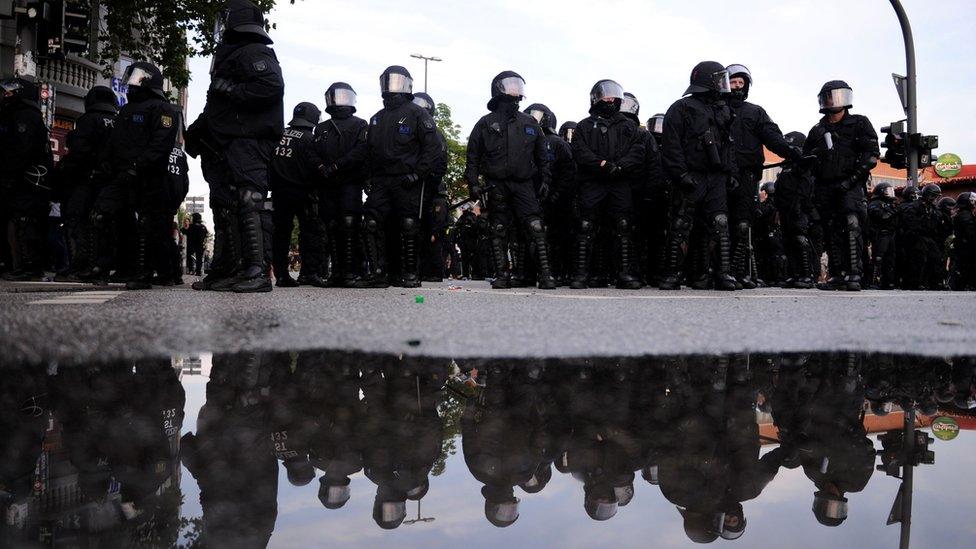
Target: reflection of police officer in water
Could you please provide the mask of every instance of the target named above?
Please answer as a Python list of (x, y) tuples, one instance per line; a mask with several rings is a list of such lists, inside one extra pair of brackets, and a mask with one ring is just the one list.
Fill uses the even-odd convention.
[[(33, 479), (37, 461), (42, 451), (42, 444), (47, 427), (49, 402), (46, 372), (40, 368), (24, 365), (5, 369), (0, 379), (0, 513), (7, 517), (8, 505), (23, 505), (33, 492)], [(7, 531), (8, 526), (6, 520), (0, 522), (0, 538), (12, 540), (15, 533)]]
[(772, 402), (774, 422), (778, 428), (787, 468), (802, 466), (805, 474), (815, 485), (813, 511), (818, 521), (827, 526), (838, 526), (847, 518), (848, 508), (847, 493), (863, 490), (874, 471), (875, 450), (871, 440), (867, 438), (863, 422), (864, 388), (855, 356), (845, 362), (838, 360), (839, 364), (826, 361), (812, 360), (804, 366), (781, 371)]
[(429, 474), (441, 451), (443, 425), (437, 411), (447, 373), (446, 364), (419, 364), (391, 359), (381, 364), (372, 364), (363, 369), (361, 386), (365, 399), (364, 419), (362, 423), (362, 454), (365, 474), (377, 487), (373, 510), (373, 519), (382, 529), (394, 529), (400, 526), (406, 515), (406, 500), (419, 501), (425, 496), (429, 488)]
[(273, 530), (277, 515), (277, 490), (278, 472), (277, 461), (270, 445), (268, 415), (272, 365), (266, 357), (259, 354), (214, 356), (210, 380), (207, 385), (207, 400), (199, 414), (196, 433), (184, 435), (182, 439), (182, 462), (198, 483), (203, 514), (201, 541), (209, 546), (226, 547), (266, 547)]
[(519, 499), (515, 496), (514, 487), (518, 486), (526, 493), (537, 493), (543, 490), (551, 478), (551, 463), (559, 452), (554, 450), (553, 437), (546, 432), (543, 418), (547, 406), (551, 408), (553, 403), (545, 403), (539, 394), (542, 369), (537, 366), (519, 368), (499, 363), (491, 363), (477, 369), (486, 375), (486, 385), (475, 400), (467, 403), (462, 420), (462, 446), (465, 462), (472, 476), (484, 485), (480, 491), (485, 500), (485, 517), (495, 527), (508, 527), (519, 517)]

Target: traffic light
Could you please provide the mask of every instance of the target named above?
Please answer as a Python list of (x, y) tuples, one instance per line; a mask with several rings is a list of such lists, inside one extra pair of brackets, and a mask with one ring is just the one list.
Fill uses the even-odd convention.
[(932, 136), (916, 134), (917, 140), (915, 144), (919, 155), (919, 167), (923, 168), (931, 166), (935, 164), (938, 155), (933, 155), (933, 150), (938, 148), (939, 144), (938, 136), (930, 135)]
[(907, 168), (907, 144), (905, 132), (905, 126), (906, 120), (892, 122), (889, 126), (881, 127), (881, 132), (886, 135), (881, 147), (886, 149), (882, 161), (887, 164), (896, 169), (903, 169)]
[(37, 52), (39, 56), (56, 56), (63, 55), (63, 36), (64, 8), (62, 0), (51, 0), (47, 1), (31, 1), (26, 4), (26, 14), (28, 19), (36, 24), (36, 30)]

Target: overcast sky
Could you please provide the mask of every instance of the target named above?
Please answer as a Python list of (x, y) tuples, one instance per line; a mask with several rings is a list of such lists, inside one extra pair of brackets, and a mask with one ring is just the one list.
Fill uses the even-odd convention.
[[(583, 2), (572, 0), (491, 0), (484, 2), (415, 2), (304, 0), (292, 5), (283, 0), (269, 18), (278, 26), (271, 32), (286, 81), (286, 116), (299, 101), (312, 101), (324, 108), (323, 92), (332, 81), (348, 81), (359, 94), (359, 115), (366, 119), (380, 107), (378, 76), (388, 64), (406, 65), (415, 79), (415, 92), (423, 89), (423, 61), (410, 58), (411, 53), (439, 56), (445, 61), (431, 64), (428, 90), (435, 100), (450, 105), (465, 137), (476, 120), (485, 113), (491, 78), (507, 69), (518, 71), (528, 83), (524, 107), (535, 101), (547, 104), (562, 122), (586, 117), (589, 89), (598, 79), (613, 78), (641, 100), (641, 119), (665, 110), (686, 88), (691, 67), (703, 60), (746, 64), (756, 78), (750, 100), (763, 106), (784, 131), (808, 131), (818, 118), (816, 95), (824, 81), (844, 78), (854, 89), (854, 111), (868, 116), (877, 128), (904, 117), (890, 74), (905, 72), (903, 42), (896, 17), (887, 0), (735, 0), (646, 0)], [(976, 162), (976, 13), (972, 0), (903, 0), (914, 27), (918, 59), (920, 131), (940, 135), (940, 152), (956, 152), (968, 163)], [(190, 122), (204, 106), (210, 59), (191, 59)], [(204, 194), (206, 187), (196, 168), (190, 194)]]

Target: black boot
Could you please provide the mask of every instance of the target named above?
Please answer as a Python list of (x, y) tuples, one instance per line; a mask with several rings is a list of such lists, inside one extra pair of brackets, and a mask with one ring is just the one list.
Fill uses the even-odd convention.
[(153, 271), (150, 266), (148, 250), (149, 242), (149, 228), (150, 220), (144, 215), (140, 215), (138, 220), (136, 240), (135, 271), (135, 276), (124, 284), (127, 290), (143, 290), (152, 288)]
[(855, 214), (848, 214), (848, 220), (847, 233), (848, 253), (849, 263), (847, 273), (844, 279), (844, 289), (847, 291), (861, 291), (861, 274), (862, 270), (861, 255), (862, 246), (860, 235), (860, 223)]
[(535, 247), (535, 255), (537, 260), (538, 274), (538, 289), (549, 290), (556, 289), (557, 285), (552, 273), (549, 250), (547, 242), (545, 227), (540, 219), (532, 219), (529, 223), (528, 228)]
[(616, 288), (621, 289), (633, 290), (640, 289), (642, 285), (639, 279), (634, 276), (632, 271), (633, 267), (633, 260), (632, 256), (633, 252), (629, 223), (627, 219), (619, 219), (617, 226), (617, 239), (618, 273), (617, 277)]
[(401, 263), (401, 269), (400, 286), (404, 288), (416, 288), (421, 286), (421, 281), (419, 277), (418, 265), (417, 241), (419, 232), (418, 221), (412, 218), (406, 218), (401, 221), (400, 247)]
[(723, 214), (718, 214), (714, 221), (713, 234), (715, 241), (717, 262), (715, 276), (715, 290), (732, 291), (738, 289), (738, 283), (731, 273), (730, 242), (728, 228), (727, 217)]
[(506, 236), (507, 231), (504, 224), (499, 223), (497, 224), (492, 224), (490, 239), (489, 241), (491, 254), (495, 270), (495, 278), (490, 285), (494, 289), (507, 289), (511, 287), (511, 275), (508, 258), (508, 244)]
[[(272, 285), (268, 270), (265, 240), (265, 233), (262, 220), (262, 212), (258, 209), (264, 202), (246, 197), (242, 201), (245, 207), (242, 213), (242, 262), (243, 266), (230, 289), (236, 293), (263, 293), (272, 291)], [(261, 194), (254, 192), (250, 192), (250, 196)], [(246, 190), (241, 194), (249, 194)]]
[(232, 284), (240, 262), (241, 248), (237, 214), (232, 209), (214, 209), (214, 252), (210, 267), (205, 277), (191, 285), (192, 289), (200, 291), (210, 291), (225, 286), (229, 289)]
[[(688, 239), (691, 228), (690, 221), (685, 219), (676, 219), (675, 224), (668, 239), (666, 249), (666, 262), (664, 266), (664, 274), (658, 287), (662, 290), (672, 291), (680, 289), (683, 275), (681, 269), (684, 264), (685, 254), (688, 244)], [(707, 255), (707, 246), (704, 251)]]
[(366, 263), (366, 271), (363, 277), (355, 281), (351, 286), (357, 288), (388, 288), (390, 284), (387, 276), (384, 251), (385, 247), (385, 237), (378, 221), (371, 218), (365, 218), (363, 224), (361, 238), (364, 258)]
[(37, 247), (40, 243), (34, 233), (37, 229), (35, 220), (27, 217), (18, 217), (13, 220), (15, 232), (16, 245), (19, 258), (19, 268), (11, 272), (3, 273), (2, 279), (10, 281), (42, 281), (44, 273), (40, 267), (39, 255), (40, 251)]
[(521, 288), (531, 286), (526, 275), (527, 259), (529, 254), (527, 244), (522, 237), (517, 231), (513, 230), (508, 240), (511, 258), (511, 274), (509, 283), (511, 288)]
[(569, 286), (572, 289), (586, 289), (589, 285), (589, 272), (595, 227), (592, 221), (584, 219), (581, 222), (576, 241), (575, 260), (575, 272)]

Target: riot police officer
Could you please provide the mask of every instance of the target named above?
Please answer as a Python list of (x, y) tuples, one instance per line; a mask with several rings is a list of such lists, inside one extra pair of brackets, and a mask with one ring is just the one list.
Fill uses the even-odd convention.
[(217, 44), (206, 105), (202, 114), (187, 131), (188, 147), (202, 154), (201, 167), (210, 186), (210, 200), (215, 218), (215, 255), (211, 271), (202, 281), (194, 284), (194, 289), (245, 292), (269, 292), (272, 288), (268, 270), (272, 259), (272, 222), (268, 199), (270, 164), (275, 145), (283, 132), (283, 100), (284, 85), (278, 60), (270, 45), (272, 40), (265, 30), (263, 12), (248, 0), (227, 0), (218, 14), (215, 36)]
[(866, 216), (865, 185), (872, 169), (876, 166), (880, 152), (877, 135), (869, 120), (864, 116), (849, 113), (853, 103), (853, 90), (846, 82), (836, 80), (825, 83), (818, 95), (820, 111), (825, 116), (809, 132), (803, 149), (803, 153), (817, 156), (813, 169), (816, 182), (816, 202), (818, 211), (826, 223), (828, 238), (829, 279), (821, 289), (859, 291), (861, 287), (863, 239), (862, 232)]
[(894, 189), (891, 183), (883, 182), (875, 186), (872, 192), (873, 197), (868, 206), (868, 237), (871, 248), (871, 277), (870, 284), (871, 288), (892, 289), (895, 283), (895, 262), (896, 238), (898, 215)]
[(419, 287), (417, 239), (420, 231), (418, 219), (422, 213), (422, 185), (434, 168), (440, 150), (435, 124), (428, 112), (413, 102), (413, 80), (408, 71), (400, 66), (390, 66), (379, 76), (384, 107), (370, 119), (367, 137), (367, 164), (369, 176), (369, 188), (364, 209), (363, 234), (364, 254), (368, 269), (364, 278), (356, 285), (360, 287), (387, 287), (389, 283), (384, 249), (386, 244), (384, 229), (389, 217), (395, 216), (399, 226), (400, 286), (407, 288)]
[(786, 255), (782, 229), (776, 205), (777, 195), (775, 182), (765, 182), (760, 187), (760, 200), (753, 213), (755, 233), (756, 261), (757, 267), (753, 281), (757, 284), (768, 286), (782, 286), (787, 278), (788, 260)]
[[(649, 181), (651, 185), (645, 197), (648, 202), (647, 252), (647, 283), (652, 286), (658, 286), (664, 274), (670, 217), (672, 189), (662, 165), (659, 169), (658, 179)], [(660, 153), (663, 141), (664, 113), (658, 113), (646, 120), (646, 129), (654, 139), (658, 154), (660, 164)]]
[[(319, 211), (318, 185), (320, 177), (319, 173), (325, 163), (316, 150), (313, 131), (322, 116), (319, 110), (313, 103), (303, 102), (294, 107), (293, 117), (274, 151), (271, 166), (271, 187), (274, 206), (272, 217), (274, 229), (273, 246), (273, 267), (277, 287), (293, 287), (303, 284), (325, 287), (327, 282), (319, 275), (326, 266), (325, 245), (326, 233)], [(299, 248), (302, 266), (297, 280), (292, 279), (289, 273), (289, 258), (293, 223), (296, 216), (299, 224)]]
[(558, 284), (562, 284), (568, 275), (571, 262), (571, 215), (576, 189), (576, 166), (573, 158), (571, 146), (557, 132), (557, 117), (545, 104), (537, 103), (529, 106), (524, 112), (535, 118), (542, 128), (547, 140), (551, 179), (548, 188), (542, 188), (543, 181), (537, 179), (537, 190), (543, 211), (543, 219), (547, 229), (547, 239), (553, 275)]
[(85, 96), (85, 113), (76, 121), (75, 129), (69, 132), (66, 138), (68, 153), (61, 162), (62, 215), (72, 263), (67, 272), (58, 275), (59, 280), (76, 281), (79, 274), (87, 272), (91, 268), (94, 236), (91, 232), (90, 215), (97, 192), (97, 182), (91, 178), (109, 138), (118, 110), (117, 97), (111, 89), (105, 86), (93, 86)]
[(542, 182), (541, 186), (548, 187), (551, 181), (546, 139), (541, 127), (534, 118), (518, 111), (519, 103), (524, 96), (525, 80), (514, 71), (505, 71), (496, 75), (491, 84), (491, 97), (487, 106), (490, 112), (476, 123), (469, 138), (465, 176), (471, 196), (477, 198), (485, 192), (491, 231), (491, 249), (496, 272), (492, 288), (508, 288), (511, 284), (511, 272), (508, 260), (508, 233), (513, 219), (523, 224), (536, 251), (539, 289), (552, 289), (556, 287), (552, 276), (545, 227), (541, 217), (542, 212), (534, 186), (537, 179)]
[(953, 245), (954, 285), (953, 290), (976, 290), (976, 221), (974, 221), (974, 206), (976, 206), (976, 195), (972, 192), (966, 192), (959, 195), (957, 199), (957, 211), (953, 219), (954, 238)]
[(327, 285), (350, 287), (355, 283), (360, 274), (356, 264), (358, 236), (362, 217), (362, 194), (365, 176), (367, 121), (355, 116), (357, 95), (354, 89), (347, 83), (337, 82), (330, 85), (325, 93), (326, 109), (330, 119), (318, 125), (315, 130), (317, 151), (326, 163), (321, 172), (325, 182), (320, 191), (320, 212), (330, 235), (331, 251), (331, 270)]
[[(444, 277), (444, 263), (443, 250), (449, 216), (446, 194), (446, 189), (443, 185), (443, 178), (446, 173), (448, 164), (448, 152), (446, 139), (439, 129), (435, 133), (439, 148), (437, 159), (426, 181), (422, 182), (423, 202), (421, 225), (421, 239), (420, 262), (423, 281), (440, 282)], [(436, 114), (436, 105), (432, 97), (425, 92), (414, 94), (414, 103), (423, 108), (433, 120)]]
[(577, 123), (574, 121), (567, 121), (562, 124), (559, 129), (558, 133), (561, 138), (566, 142), (571, 144), (573, 137), (573, 135), (577, 127)]
[(624, 97), (624, 90), (616, 81), (602, 80), (594, 85), (590, 93), (590, 116), (579, 122), (572, 143), (574, 156), (578, 169), (580, 201), (580, 216), (576, 246), (576, 260), (575, 273), (570, 287), (576, 289), (587, 288), (591, 261), (600, 212), (605, 211), (608, 220), (614, 228), (616, 253), (617, 287), (621, 289), (639, 289), (642, 283), (632, 274), (635, 263), (633, 243), (633, 198), (631, 181), (641, 178), (645, 161), (645, 143), (639, 132), (638, 124), (620, 112)]
[(937, 184), (929, 184), (921, 188), (919, 200), (913, 202), (903, 210), (899, 221), (904, 232), (911, 233), (912, 237), (907, 244), (905, 259), (908, 263), (906, 275), (903, 285), (905, 289), (924, 289), (935, 290), (943, 288), (944, 262), (943, 216), (936, 205), (942, 196), (941, 189)]
[[(783, 239), (789, 265), (789, 275), (783, 287), (806, 289), (812, 288), (820, 270), (820, 254), (815, 245), (812, 233), (818, 225), (818, 216), (814, 206), (814, 181), (811, 173), (807, 166), (794, 163), (785, 165), (776, 180), (776, 197), (774, 202), (778, 212), (783, 233)], [(802, 148), (806, 138), (802, 132), (790, 132), (784, 137), (792, 147)]]
[(159, 279), (172, 281), (176, 276), (170, 245), (172, 218), (168, 171), (171, 153), (176, 145), (182, 122), (179, 108), (169, 103), (163, 90), (163, 76), (159, 69), (150, 63), (138, 62), (130, 65), (124, 76), (127, 87), (127, 102), (116, 118), (96, 176), (108, 182), (100, 190), (94, 206), (93, 222), (101, 234), (94, 273), (97, 277), (107, 275), (111, 262), (111, 222), (132, 209), (136, 214), (136, 240), (119, 243), (119, 254), (135, 257), (133, 277), (126, 282), (126, 288), (132, 290), (152, 288), (154, 270), (158, 273)]
[[(635, 266), (634, 273), (640, 281), (655, 285), (659, 282), (659, 269), (658, 252), (663, 249), (665, 229), (656, 217), (666, 213), (668, 205), (662, 192), (664, 181), (658, 138), (653, 135), (649, 129), (638, 127), (638, 135), (644, 146), (644, 161), (638, 177), (632, 180), (634, 215)], [(620, 113), (640, 126), (640, 103), (633, 94), (625, 92)]]
[[(12, 224), (15, 249), (16, 269), (3, 275), (6, 280), (39, 280), (43, 274), (44, 239), (47, 232), (45, 226), (48, 216), (50, 188), (44, 178), (53, 164), (48, 138), (48, 132), (40, 112), (38, 87), (34, 84), (18, 77), (0, 82), (0, 182), (0, 200)], [(5, 238), (4, 246), (11, 239)]]
[[(732, 141), (733, 112), (726, 103), (725, 96), (730, 93), (729, 75), (724, 66), (714, 61), (705, 61), (697, 65), (692, 72), (686, 96), (673, 104), (665, 116), (663, 137), (662, 160), (666, 174), (675, 186), (675, 208), (669, 237), (666, 276), (660, 285), (661, 289), (673, 290), (679, 289), (682, 277), (681, 272), (690, 236), (696, 223), (707, 225), (716, 248), (714, 275), (716, 289), (736, 290), (736, 282), (731, 275), (729, 231), (726, 187), (735, 187), (737, 171), (735, 153)], [(706, 274), (696, 286), (707, 284)]]
[(762, 175), (764, 160), (763, 146), (780, 156), (795, 162), (800, 160), (802, 154), (800, 149), (789, 144), (778, 127), (761, 106), (747, 101), (753, 82), (750, 70), (741, 64), (734, 64), (727, 67), (732, 93), (729, 103), (735, 114), (733, 129), (739, 185), (729, 193), (729, 214), (732, 231), (732, 274), (745, 289), (756, 287), (755, 274), (751, 266), (753, 260), (751, 256), (752, 244), (750, 240), (753, 213), (755, 209), (757, 185)]

